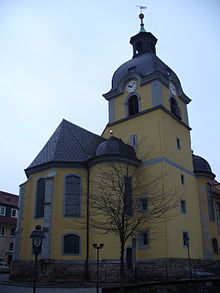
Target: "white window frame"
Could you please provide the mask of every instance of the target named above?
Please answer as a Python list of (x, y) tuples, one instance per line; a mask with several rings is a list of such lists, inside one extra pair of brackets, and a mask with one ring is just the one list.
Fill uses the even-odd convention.
[[(12, 208), (11, 211), (11, 217), (13, 218), (17, 218), (17, 209)], [(13, 212), (15, 212), (15, 216), (14, 217)]]
[(6, 207), (4, 206), (0, 206), (0, 216), (5, 216), (6, 212)]

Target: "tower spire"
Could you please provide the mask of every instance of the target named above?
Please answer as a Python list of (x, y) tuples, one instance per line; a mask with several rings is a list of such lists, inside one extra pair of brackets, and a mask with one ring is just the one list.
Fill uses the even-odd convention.
[(144, 27), (143, 18), (144, 20), (144, 13), (143, 15), (142, 10), (148, 8), (145, 6), (136, 6), (140, 8), (141, 14), (140, 12), (139, 17), (141, 21), (140, 27), (141, 25), (140, 32), (146, 32), (145, 28)]

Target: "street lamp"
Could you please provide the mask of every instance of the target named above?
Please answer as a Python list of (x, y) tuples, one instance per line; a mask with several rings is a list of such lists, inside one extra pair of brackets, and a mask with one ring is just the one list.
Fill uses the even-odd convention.
[(37, 267), (38, 255), (41, 251), (42, 241), (44, 237), (45, 239), (44, 231), (41, 230), (41, 226), (40, 225), (36, 225), (35, 230), (31, 232), (30, 238), (32, 238), (32, 246), (33, 252), (35, 256), (34, 276), (33, 287), (33, 293), (37, 292), (36, 291), (36, 281), (38, 277), (38, 271)]
[(188, 235), (187, 235), (185, 239), (186, 241), (187, 252), (188, 256), (188, 261), (189, 271), (190, 281), (192, 278), (192, 274), (191, 265), (191, 261), (189, 249), (189, 241), (190, 239)]
[(102, 243), (98, 245), (99, 244), (94, 243), (93, 246), (93, 248), (97, 250), (97, 268), (96, 283), (96, 293), (100, 292), (99, 291), (99, 250), (103, 248), (104, 246), (104, 244)]

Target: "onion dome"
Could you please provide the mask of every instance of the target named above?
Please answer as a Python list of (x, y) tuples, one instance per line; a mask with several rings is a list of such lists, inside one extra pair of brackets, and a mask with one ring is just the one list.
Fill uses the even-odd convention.
[(100, 143), (97, 148), (96, 153), (96, 157), (101, 156), (111, 155), (115, 155), (130, 159), (137, 160), (135, 151), (133, 147), (129, 145), (124, 143), (121, 139), (117, 138), (118, 137), (111, 136), (108, 140)]
[(213, 173), (212, 172), (211, 168), (208, 162), (203, 158), (199, 156), (193, 154), (192, 156), (193, 162), (193, 166), (194, 172), (197, 177), (207, 177), (211, 179), (215, 178), (215, 174)]

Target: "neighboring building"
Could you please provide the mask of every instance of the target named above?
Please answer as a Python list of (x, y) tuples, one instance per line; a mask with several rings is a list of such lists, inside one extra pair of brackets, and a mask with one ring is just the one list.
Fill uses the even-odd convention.
[[(89, 196), (93, 186), (94, 179), (100, 167), (108, 169), (110, 162), (119, 162), (138, 168), (139, 180), (147, 180), (150, 174), (153, 178), (161, 178), (160, 185), (165, 195), (172, 187), (176, 192), (179, 204), (176, 208), (176, 217), (170, 221), (164, 216), (163, 222), (156, 225), (157, 236), (152, 234), (150, 224), (142, 228), (136, 236), (138, 242), (136, 247), (132, 242), (132, 237), (128, 240), (125, 253), (128, 266), (133, 267), (134, 255), (139, 274), (145, 265), (152, 264), (159, 265), (161, 274), (163, 265), (166, 274), (169, 268), (167, 263), (171, 260), (183, 265), (186, 271), (188, 238), (190, 255), (193, 263), (204, 261), (209, 262), (220, 259), (218, 246), (220, 242), (219, 226), (220, 220), (219, 190), (210, 166), (206, 160), (199, 156), (192, 155), (187, 105), (191, 101), (184, 93), (180, 82), (175, 72), (159, 59), (156, 54), (156, 39), (151, 33), (146, 32), (141, 21), (141, 31), (130, 39), (133, 50), (133, 58), (119, 67), (113, 75), (111, 91), (103, 95), (108, 102), (109, 112), (109, 121), (101, 137), (67, 121), (63, 120), (44, 147), (26, 170), (27, 180), (20, 188), (20, 214), (12, 274), (12, 278), (28, 278), (34, 257), (32, 253), (32, 245), (29, 237), (36, 224), (42, 225), (46, 237), (42, 243), (41, 260), (43, 273), (40, 277), (49, 279), (58, 278), (80, 280), (84, 279), (86, 269), (91, 269), (97, 257), (91, 244), (103, 242), (105, 246), (101, 253), (102, 265), (107, 276), (107, 267), (115, 271), (114, 277), (118, 276), (117, 270), (120, 256), (120, 249), (118, 241), (114, 235), (101, 236), (89, 226)], [(151, 202), (147, 203), (143, 200), (143, 213), (151, 209)], [(85, 224), (86, 229), (80, 229), (79, 223)], [(143, 159), (147, 151), (148, 157)], [(147, 273), (153, 273), (151, 268)], [(214, 183), (214, 195), (212, 188)], [(143, 194), (143, 198), (148, 196)]]
[(14, 249), (14, 239), (16, 228), (18, 212), (18, 198), (20, 198), (16, 195), (1, 191), (0, 192), (0, 260), (10, 263), (11, 262)]

